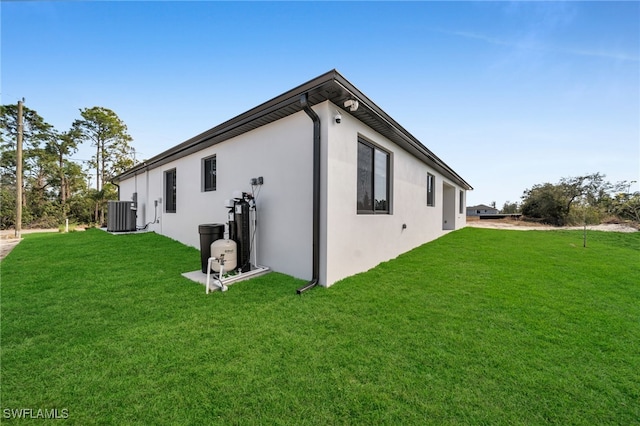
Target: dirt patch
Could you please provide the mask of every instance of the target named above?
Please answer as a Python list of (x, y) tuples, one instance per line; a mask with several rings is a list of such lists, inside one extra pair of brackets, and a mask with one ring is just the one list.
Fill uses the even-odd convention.
[[(477, 220), (467, 220), (467, 226), (471, 227), (497, 229), (528, 230), (581, 230), (585, 228), (582, 226), (570, 226), (560, 227), (523, 221), (521, 220), (515, 220), (508, 218), (503, 219)], [(639, 232), (636, 228), (630, 225), (624, 224), (600, 224), (598, 225), (588, 225), (586, 230), (593, 230), (609, 232), (622, 232), (626, 233)]]

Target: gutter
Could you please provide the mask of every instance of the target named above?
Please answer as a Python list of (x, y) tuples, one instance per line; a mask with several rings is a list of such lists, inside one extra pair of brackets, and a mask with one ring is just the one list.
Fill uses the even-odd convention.
[(320, 146), (320, 121), (319, 117), (308, 104), (308, 95), (305, 93), (300, 96), (300, 103), (303, 109), (313, 122), (313, 216), (312, 220), (313, 224), (312, 241), (313, 246), (312, 253), (312, 279), (304, 286), (296, 290), (297, 294), (301, 294), (319, 284), (320, 254), (320, 157), (321, 153)]

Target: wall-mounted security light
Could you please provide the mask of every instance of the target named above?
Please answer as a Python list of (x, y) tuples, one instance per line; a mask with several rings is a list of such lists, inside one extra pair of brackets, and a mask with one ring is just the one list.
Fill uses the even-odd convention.
[(354, 112), (358, 109), (359, 105), (359, 102), (356, 100), (346, 100), (343, 105), (344, 105), (344, 107), (349, 109), (350, 112)]

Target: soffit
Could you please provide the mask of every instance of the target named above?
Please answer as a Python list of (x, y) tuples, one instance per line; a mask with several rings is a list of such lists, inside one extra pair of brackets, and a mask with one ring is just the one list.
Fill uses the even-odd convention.
[[(329, 101), (346, 111), (372, 129), (381, 134), (461, 186), (466, 189), (473, 189), (461, 177), (394, 120), (383, 111), (335, 70), (332, 70), (314, 79), (188, 140), (138, 165), (118, 176), (113, 180), (120, 181), (178, 159), (296, 113), (303, 110), (300, 101), (302, 95), (307, 94), (307, 102), (311, 106)], [(343, 108), (344, 101), (355, 98), (359, 103), (359, 107), (354, 113)]]

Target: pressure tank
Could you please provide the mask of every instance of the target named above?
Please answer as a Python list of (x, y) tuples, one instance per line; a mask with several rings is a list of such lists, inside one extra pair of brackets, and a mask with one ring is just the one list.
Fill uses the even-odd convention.
[(220, 272), (223, 261), (224, 263), (224, 272), (228, 272), (237, 268), (237, 245), (235, 241), (227, 239), (218, 239), (211, 244), (210, 248), (211, 256), (217, 259), (212, 262), (212, 269), (216, 272)]

